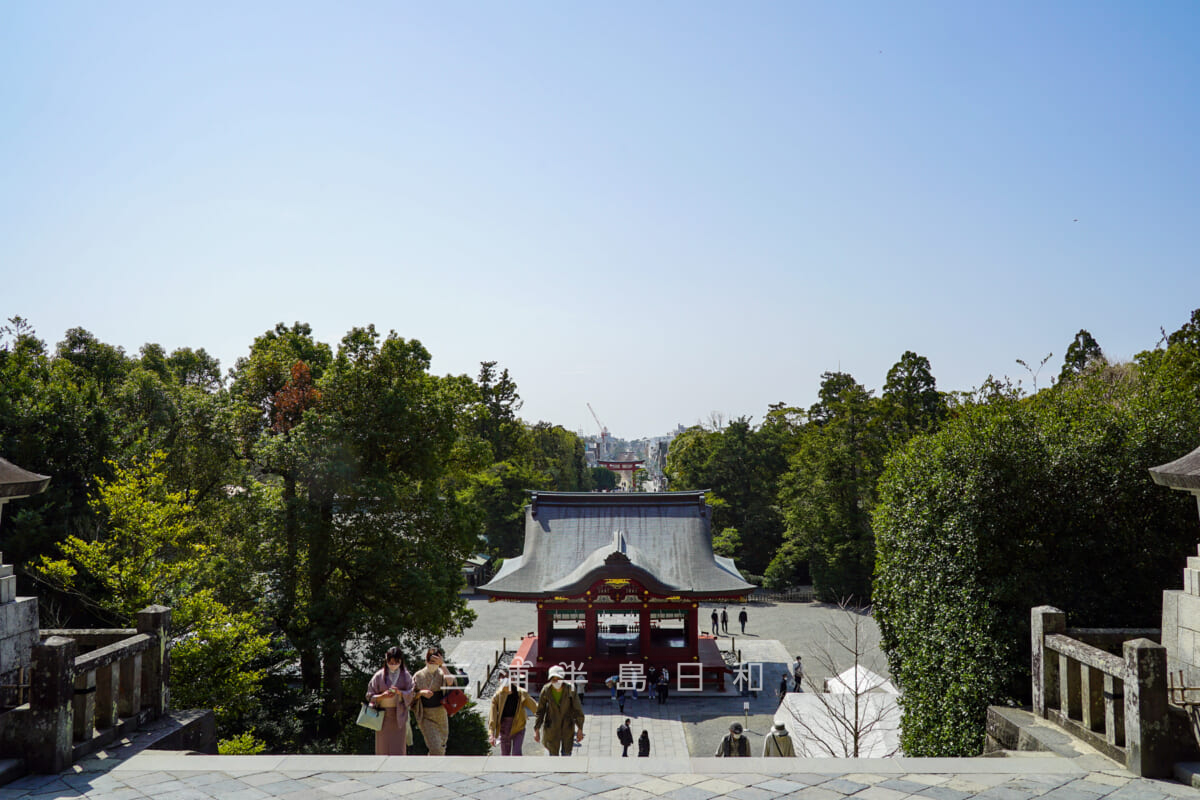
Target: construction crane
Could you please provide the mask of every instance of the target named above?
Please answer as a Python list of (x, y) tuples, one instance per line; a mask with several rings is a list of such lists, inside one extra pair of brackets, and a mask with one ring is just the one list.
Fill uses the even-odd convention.
[(603, 424), (588, 401), (587, 406), (595, 421), (600, 430), (600, 444), (597, 455), (598, 459), (606, 459), (608, 456), (608, 445), (609, 431)]

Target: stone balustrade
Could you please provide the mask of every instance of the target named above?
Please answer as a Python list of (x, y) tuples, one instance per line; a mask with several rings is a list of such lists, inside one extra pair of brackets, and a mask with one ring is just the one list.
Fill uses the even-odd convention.
[[(1163, 646), (1145, 636), (1157, 632), (1145, 629), (1067, 629), (1065, 612), (1044, 605), (1031, 610), (1033, 712), (1053, 722), (1143, 777), (1170, 777), (1177, 756), (1195, 745), (1180, 738), (1181, 729), (1186, 736), (1186, 719), (1182, 730), (1168, 702), (1167, 652)], [(1121, 646), (1122, 656), (1117, 656), (1095, 645)]]
[[(28, 706), (16, 711), (26, 711), (28, 718), (15, 742), (32, 772), (60, 772), (85, 755), (166, 713), (169, 705), (169, 661), (167, 645), (171, 609), (154, 605), (137, 614), (137, 629), (120, 630), (42, 630), (43, 641), (33, 646)], [(80, 646), (93, 648), (79, 655)]]

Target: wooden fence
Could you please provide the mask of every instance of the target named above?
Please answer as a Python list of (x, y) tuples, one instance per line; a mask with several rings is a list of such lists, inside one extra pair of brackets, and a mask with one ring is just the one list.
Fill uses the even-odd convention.
[(771, 590), (757, 587), (750, 595), (749, 602), (812, 602), (815, 598), (813, 586), (802, 586), (800, 587), (793, 587), (783, 590)]

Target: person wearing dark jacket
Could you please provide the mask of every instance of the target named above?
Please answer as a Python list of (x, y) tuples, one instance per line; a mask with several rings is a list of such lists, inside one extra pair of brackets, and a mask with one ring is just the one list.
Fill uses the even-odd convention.
[(649, 757), (650, 753), (650, 741), (648, 733), (645, 729), (643, 729), (638, 740), (638, 757)]
[(733, 723), (729, 729), (729, 733), (722, 740), (715, 753), (715, 757), (750, 757), (749, 741), (743, 736), (743, 726), (739, 723)]
[(625, 719), (624, 723), (617, 728), (617, 738), (623, 749), (622, 757), (627, 757), (629, 748), (634, 742), (633, 735), (630, 729), (630, 719)]

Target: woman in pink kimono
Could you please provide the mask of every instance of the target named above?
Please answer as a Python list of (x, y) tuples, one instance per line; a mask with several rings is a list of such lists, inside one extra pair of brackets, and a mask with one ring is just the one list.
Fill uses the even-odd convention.
[(387, 650), (385, 667), (374, 674), (368, 685), (367, 700), (371, 705), (386, 710), (382, 727), (375, 735), (375, 755), (406, 755), (408, 720), (408, 708), (413, 698), (413, 678), (404, 665), (403, 652), (397, 646)]

